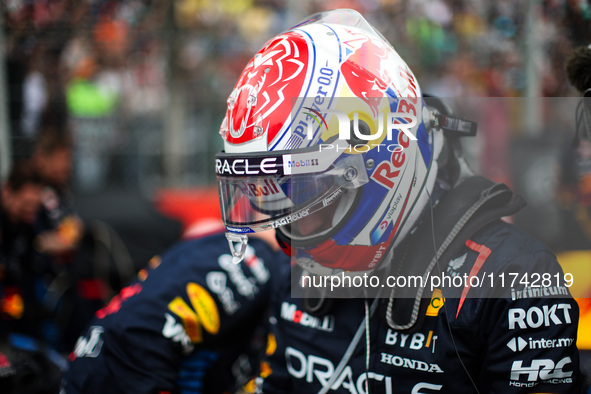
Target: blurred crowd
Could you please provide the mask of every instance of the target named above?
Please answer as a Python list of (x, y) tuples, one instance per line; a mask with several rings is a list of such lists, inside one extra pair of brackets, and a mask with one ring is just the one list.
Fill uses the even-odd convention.
[[(137, 183), (138, 173), (167, 175), (165, 155), (185, 156), (180, 169), (190, 172), (191, 154), (206, 155), (217, 150), (219, 142), (211, 138), (218, 126), (225, 101), (237, 76), (252, 54), (270, 37), (311, 13), (333, 8), (353, 8), (365, 15), (393, 44), (420, 79), (424, 91), (443, 97), (505, 96), (526, 96), (529, 71), (535, 70), (539, 96), (573, 96), (563, 71), (563, 60), (572, 47), (591, 42), (591, 6), (587, 0), (502, 1), (466, 0), (307, 0), (303, 1), (259, 0), (11, 0), (3, 3), (4, 34), (11, 133), (14, 139), (14, 155), (27, 156), (46, 112), (68, 119), (75, 137), (77, 183), (91, 191), (94, 182), (100, 188), (105, 179)], [(206, 161), (201, 172), (187, 180), (211, 181)], [(179, 137), (171, 137), (173, 129), (180, 130)], [(158, 185), (176, 183), (160, 179)], [(203, 151), (194, 146), (201, 144), (206, 146)], [(108, 167), (103, 156), (110, 156)]]
[(536, 71), (538, 96), (566, 96), (574, 94), (566, 81), (562, 67), (566, 53), (575, 46), (591, 41), (589, 25), (591, 9), (587, 0), (518, 1), (370, 0), (289, 1), (273, 0), (84, 0), (12, 0), (3, 3), (10, 123), (15, 156), (27, 156), (44, 112), (66, 115), (75, 137), (75, 185), (85, 191), (96, 191), (110, 184), (133, 185), (150, 189), (160, 186), (211, 182), (210, 156), (220, 147), (215, 135), (227, 96), (242, 67), (266, 39), (312, 13), (333, 8), (353, 8), (365, 15), (393, 44), (419, 77), (424, 91), (443, 97), (505, 96), (523, 96), (527, 94), (528, 67)]

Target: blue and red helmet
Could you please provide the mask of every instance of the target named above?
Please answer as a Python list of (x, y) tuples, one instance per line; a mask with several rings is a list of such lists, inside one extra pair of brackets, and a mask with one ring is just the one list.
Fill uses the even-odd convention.
[(366, 271), (376, 268), (389, 251), (409, 233), (426, 205), (437, 174), (436, 158), (443, 144), (443, 133), (432, 124), (430, 108), (425, 104), (420, 87), (413, 73), (391, 45), (357, 12), (350, 10), (335, 10), (314, 15), (300, 24), (270, 40), (246, 66), (228, 100), (227, 113), (220, 128), (225, 150), (216, 156), (216, 170), (223, 220), (232, 240), (245, 240), (244, 234), (275, 228), (286, 250), (290, 250), (295, 260), (311, 272)]

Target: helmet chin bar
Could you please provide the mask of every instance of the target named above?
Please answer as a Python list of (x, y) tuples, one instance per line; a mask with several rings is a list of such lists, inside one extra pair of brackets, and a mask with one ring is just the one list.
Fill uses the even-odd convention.
[[(247, 246), (248, 240), (248, 236), (245, 234), (239, 234), (230, 232), (226, 232), (225, 235), (228, 241), (229, 245), (230, 251), (233, 257), (232, 262), (235, 264), (239, 264), (244, 258)], [(237, 245), (234, 244), (237, 243)]]

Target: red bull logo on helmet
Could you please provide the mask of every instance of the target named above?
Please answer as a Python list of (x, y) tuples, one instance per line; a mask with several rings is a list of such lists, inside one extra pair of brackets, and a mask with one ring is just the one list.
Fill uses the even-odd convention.
[(378, 113), (378, 106), (386, 90), (391, 83), (391, 80), (386, 70), (391, 49), (385, 46), (379, 46), (365, 34), (348, 30), (353, 38), (344, 42), (346, 50), (351, 52), (347, 59), (341, 64), (341, 72), (349, 87), (353, 93), (367, 103), (376, 117)]
[(228, 99), (226, 115), (220, 129), (220, 133), (227, 142), (238, 144), (251, 141), (268, 133), (267, 139), (271, 142), (281, 128), (283, 124), (271, 124), (269, 115), (273, 114), (273, 119), (288, 119), (291, 107), (289, 98), (297, 97), (306, 79), (306, 71), (309, 60), (308, 45), (305, 40), (297, 33), (289, 32), (275, 38), (259, 51), (246, 67)]
[(273, 180), (265, 179), (262, 184), (256, 183), (244, 182), (244, 187), (243, 189), (245, 194), (254, 197), (266, 196), (273, 195), (281, 193), (276, 183)]
[[(375, 117), (378, 113), (378, 107), (383, 97), (388, 95), (392, 97), (397, 96), (400, 100), (399, 111), (411, 113), (417, 115), (413, 108), (404, 108), (416, 106), (416, 98), (420, 96), (420, 91), (414, 76), (405, 63), (389, 45), (382, 40), (373, 38), (361, 32), (354, 32), (348, 29), (351, 39), (343, 39), (343, 45), (345, 52), (349, 54), (345, 61), (341, 64), (340, 69), (347, 85), (354, 95), (364, 101), (370, 108)], [(406, 96), (406, 101), (401, 99)]]

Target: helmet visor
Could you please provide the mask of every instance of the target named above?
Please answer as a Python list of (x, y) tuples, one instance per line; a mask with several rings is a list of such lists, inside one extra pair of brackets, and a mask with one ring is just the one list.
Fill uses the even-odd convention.
[(223, 221), (228, 231), (238, 233), (257, 232), (290, 224), (319, 211), (333, 204), (343, 192), (343, 188), (357, 188), (368, 181), (361, 155), (344, 155), (335, 161), (327, 154), (321, 154), (317, 151), (294, 154), (280, 154), (267, 152), (265, 156), (232, 155), (221, 153), (216, 156), (216, 167), (218, 188)]

